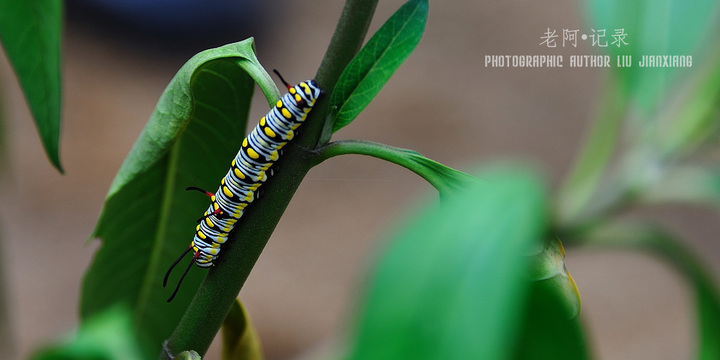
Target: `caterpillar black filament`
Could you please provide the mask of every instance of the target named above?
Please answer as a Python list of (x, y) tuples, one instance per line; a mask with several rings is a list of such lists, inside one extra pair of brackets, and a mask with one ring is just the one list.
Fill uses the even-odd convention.
[(163, 280), (164, 288), (172, 270), (191, 250), (194, 254), (192, 260), (181, 277), (174, 291), (167, 302), (171, 301), (177, 293), (183, 280), (194, 263), (201, 268), (213, 266), (222, 245), (227, 241), (229, 233), (243, 214), (244, 210), (253, 200), (258, 189), (267, 178), (267, 172), (280, 155), (279, 150), (293, 139), (295, 130), (303, 123), (322, 91), (313, 80), (304, 81), (294, 86), (289, 85), (276, 70), (275, 72), (289, 90), (265, 116), (261, 118), (258, 124), (243, 141), (240, 149), (231, 164), (231, 168), (221, 181), (219, 188), (215, 194), (196, 187), (189, 187), (185, 190), (196, 190), (204, 193), (212, 199), (210, 206), (198, 221), (194, 238), (187, 250), (170, 266)]

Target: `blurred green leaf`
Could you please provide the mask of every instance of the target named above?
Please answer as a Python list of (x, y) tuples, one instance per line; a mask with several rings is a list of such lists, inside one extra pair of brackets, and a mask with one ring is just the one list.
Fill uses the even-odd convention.
[(710, 273), (697, 256), (674, 236), (657, 225), (616, 221), (600, 224), (581, 238), (579, 243), (584, 245), (607, 246), (639, 249), (652, 252), (665, 260), (689, 281), (695, 296), (698, 333), (697, 359), (708, 360), (720, 358), (720, 294)]
[(708, 140), (717, 137), (719, 124), (720, 106), (720, 51), (716, 55), (713, 62), (709, 62), (707, 67), (696, 72), (695, 81), (688, 84), (691, 88), (685, 95), (680, 97), (683, 102), (678, 111), (671, 111), (670, 116), (661, 123), (657, 130), (660, 144), (663, 155), (670, 156), (685, 155), (696, 150)]
[(522, 360), (541, 359), (553, 360), (558, 359), (573, 359), (577, 360), (591, 358), (586, 345), (585, 337), (579, 317), (575, 317), (568, 311), (566, 294), (550, 280), (533, 282), (531, 288), (528, 305), (523, 321), (518, 342), (514, 347), (515, 351), (514, 358)]
[(564, 265), (565, 252), (559, 239), (555, 238), (545, 242), (543, 249), (533, 256), (531, 275), (533, 279), (530, 295), (528, 299), (528, 307), (523, 318), (523, 325), (515, 359), (585, 359), (589, 357), (585, 342), (585, 337), (579, 320), (580, 308), (580, 295), (575, 283)]
[(720, 296), (717, 289), (712, 282), (706, 281), (698, 278), (694, 283), (695, 285), (696, 305), (696, 316), (698, 323), (698, 330), (700, 337), (698, 348), (698, 354), (697, 358), (703, 360), (720, 359), (720, 325), (717, 324), (720, 320)]
[(568, 224), (582, 220), (589, 205), (597, 194), (599, 184), (606, 174), (607, 167), (616, 149), (624, 113), (627, 107), (627, 93), (616, 86), (617, 80), (610, 78), (604, 92), (597, 115), (593, 121), (590, 133), (583, 145), (579, 156), (573, 168), (559, 192), (558, 199), (558, 215), (560, 224)]
[(103, 243), (84, 278), (80, 309), (83, 320), (119, 302), (132, 310), (135, 327), (148, 342), (148, 351), (157, 356), (161, 342), (171, 334), (206, 271), (198, 270), (191, 271), (174, 301), (165, 303), (180, 275), (176, 273), (170, 279), (170, 290), (161, 287), (163, 275), (175, 258), (187, 248), (193, 236), (196, 220), (208, 206), (208, 199), (198, 193), (183, 191), (186, 186), (197, 186), (215, 190), (218, 180), (224, 176), (244, 136), (249, 105), (255, 80), (265, 92), (269, 102), (274, 103), (279, 97), (277, 89), (254, 55), (253, 39), (205, 51), (193, 57), (180, 70), (164, 92), (151, 118), (120, 169), (109, 191), (105, 205), (93, 235), (102, 239)]
[(61, 82), (60, 59), (60, 43), (62, 20), (62, 0), (36, 0), (34, 1), (0, 1), (0, 39), (10, 62), (17, 76), (23, 90), (46, 152), (52, 164), (62, 173), (59, 155), (59, 142), (61, 115)]
[[(560, 192), (558, 214), (560, 224), (572, 225), (586, 220), (604, 209), (593, 204), (608, 198), (606, 193), (609, 189), (618, 199), (637, 190), (633, 188), (618, 188), (605, 184), (601, 193), (597, 186), (607, 173), (607, 166), (616, 149), (621, 127), (627, 119), (652, 119), (652, 123), (624, 127), (633, 133), (626, 161), (639, 161), (644, 168), (638, 172), (635, 162), (626, 168), (630, 171), (620, 175), (618, 182), (630, 186), (639, 185), (653, 175), (655, 162), (666, 157), (677, 159), (677, 150), (687, 152), (716, 132), (717, 96), (718, 90), (717, 71), (708, 70), (696, 91), (691, 91), (686, 105), (678, 105), (668, 99), (669, 90), (694, 68), (660, 67), (639, 67), (642, 55), (692, 55), (692, 66), (697, 68), (705, 54), (702, 45), (709, 43), (715, 45), (720, 41), (716, 34), (718, 9), (715, 1), (704, 0), (688, 3), (679, 0), (641, 1), (632, 2), (613, 0), (608, 1), (588, 0), (587, 5), (593, 28), (586, 31), (592, 36), (587, 44), (597, 41), (602, 31), (606, 31), (600, 44), (593, 44), (594, 48), (611, 54), (612, 71), (598, 115), (594, 121), (592, 130), (577, 163)], [(615, 67), (615, 56), (632, 56), (632, 67)], [(616, 31), (624, 33), (626, 43), (619, 47), (619, 35)], [(635, 111), (628, 117), (628, 105)], [(660, 112), (658, 104), (663, 106)]]
[(674, 203), (714, 205), (716, 209), (720, 209), (720, 170), (714, 167), (697, 165), (687, 165), (683, 166), (675, 166), (656, 183), (645, 191), (640, 199), (643, 203), (650, 204)]
[(125, 307), (112, 307), (87, 319), (80, 327), (79, 331), (71, 338), (59, 344), (47, 347), (34, 355), (31, 359), (36, 360), (79, 360), (83, 359), (92, 360), (131, 360), (149, 359), (148, 357), (144, 357), (137, 339), (132, 323), (133, 314)]
[(528, 255), (534, 246), (538, 246), (546, 228), (546, 202), (544, 190), (536, 176), (525, 171), (513, 170), (491, 170), (478, 175), (486, 181), (476, 183), (417, 216), (395, 239), (383, 253), (370, 280), (357, 322), (355, 338), (351, 342), (350, 359), (507, 359), (513, 352), (513, 344), (517, 338), (526, 297), (530, 289)]
[(348, 65), (342, 73), (330, 97), (331, 115), (335, 120), (333, 128), (334, 132), (347, 125), (364, 109), (379, 92), (392, 75), (414, 49), (421, 39), (425, 26), (428, 10), (428, 0), (410, 0), (394, 13), (372, 37)]
[(471, 183), (479, 180), (463, 172), (448, 167), (433, 160), (429, 159), (414, 151), (398, 148), (383, 144), (361, 140), (346, 140), (331, 143), (319, 150), (318, 163), (334, 156), (353, 154), (371, 156), (391, 162), (407, 168), (425, 179), (443, 195), (447, 195), (454, 191), (462, 189)]
[(567, 318), (574, 318), (579, 316), (581, 304), (579, 291), (573, 279), (565, 265), (565, 251), (563, 246), (559, 239), (555, 238), (545, 242), (541, 250), (532, 256), (531, 269), (531, 278), (537, 282), (545, 282), (550, 286), (555, 287), (565, 300)]
[[(638, 63), (643, 55), (693, 55), (693, 67), (703, 55), (702, 43), (708, 40), (708, 35), (717, 30), (717, 0), (701, 0), (689, 2), (681, 0), (647, 0), (633, 1), (611, 0), (588, 0), (587, 5), (593, 28), (598, 36), (598, 31), (604, 30), (607, 47), (601, 48), (612, 56), (612, 63), (617, 55), (632, 55), (633, 66), (624, 68), (612, 67), (621, 80), (620, 86), (627, 88), (642, 109), (650, 114), (666, 95), (669, 86), (690, 68), (662, 67), (653, 68), (639, 67)], [(617, 46), (613, 44), (616, 29), (624, 29), (627, 45)]]
[(260, 342), (257, 334), (243, 305), (236, 299), (223, 323), (222, 330), (222, 336), (223, 340), (222, 349), (222, 359), (249, 360), (259, 360), (263, 358)]

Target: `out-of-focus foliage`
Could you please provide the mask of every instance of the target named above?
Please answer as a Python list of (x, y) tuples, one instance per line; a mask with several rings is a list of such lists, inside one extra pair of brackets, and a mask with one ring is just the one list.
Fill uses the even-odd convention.
[(61, 94), (60, 45), (62, 21), (62, 0), (35, 0), (33, 1), (0, 1), (0, 40), (21, 85), (35, 122), (46, 152), (52, 164), (62, 173), (59, 151), (59, 145), (61, 114)]

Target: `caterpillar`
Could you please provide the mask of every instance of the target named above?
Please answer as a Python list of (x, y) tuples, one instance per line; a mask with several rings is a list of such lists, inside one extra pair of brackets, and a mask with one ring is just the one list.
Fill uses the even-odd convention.
[(212, 193), (197, 187), (189, 187), (185, 189), (198, 191), (210, 197), (211, 203), (203, 216), (198, 219), (194, 237), (190, 245), (173, 263), (168, 270), (163, 280), (163, 288), (167, 285), (168, 278), (174, 267), (190, 252), (194, 253), (192, 260), (183, 273), (175, 289), (167, 302), (171, 302), (177, 293), (182, 282), (194, 263), (201, 268), (212, 267), (219, 254), (222, 244), (226, 242), (229, 234), (243, 214), (246, 207), (255, 199), (257, 190), (267, 178), (271, 166), (280, 158), (280, 150), (295, 136), (295, 131), (305, 120), (322, 91), (314, 80), (308, 80), (292, 86), (284, 80), (278, 71), (274, 70), (288, 91), (265, 116), (261, 118), (258, 124), (243, 141), (240, 149), (231, 163), (231, 167), (221, 181), (216, 193)]

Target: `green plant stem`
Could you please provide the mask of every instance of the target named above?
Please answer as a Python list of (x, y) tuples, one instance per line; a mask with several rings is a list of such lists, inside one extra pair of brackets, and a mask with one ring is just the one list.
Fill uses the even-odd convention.
[(427, 158), (416, 152), (411, 150), (394, 147), (379, 143), (362, 140), (345, 140), (331, 143), (320, 149), (317, 153), (316, 162), (321, 162), (335, 156), (351, 154), (370, 156), (391, 162), (404, 167), (418, 175), (427, 181), (441, 193), (464, 187), (468, 182), (477, 181), (477, 178), (457, 170), (453, 169)]
[(634, 248), (651, 252), (665, 260), (692, 284), (696, 302), (698, 334), (698, 352), (695, 358), (704, 360), (717, 359), (720, 355), (720, 345), (716, 342), (720, 334), (720, 296), (710, 273), (697, 256), (693, 253), (673, 235), (662, 228), (648, 224), (613, 221), (599, 224), (581, 233), (570, 234), (575, 240), (575, 244), (620, 248)]
[[(204, 356), (244, 283), (303, 178), (315, 163), (308, 149), (313, 149), (319, 138), (327, 112), (327, 98), (321, 98), (316, 104), (319, 108), (310, 113), (301, 135), (285, 149), (286, 153), (276, 166), (282, 169), (262, 187), (263, 199), (249, 207), (231, 234), (228, 242), (223, 248), (223, 255), (218, 259), (217, 266), (211, 268), (173, 333), (166, 343), (159, 359), (168, 359), (182, 351), (192, 349)], [(315, 79), (326, 89), (332, 89), (339, 74), (338, 69), (343, 69), (362, 44), (367, 26), (360, 25), (370, 23), (373, 12), (367, 9), (374, 9), (377, 0), (348, 0), (328, 50), (328, 54), (319, 69)]]
[(377, 4), (378, 0), (349, 0), (346, 3), (339, 20), (338, 25), (315, 77), (315, 79), (323, 88), (328, 89), (336, 83), (345, 67), (352, 59), (361, 48)]
[[(315, 78), (320, 87), (325, 90), (325, 98), (329, 98), (330, 93), (334, 88), (342, 72), (361, 48), (375, 10), (378, 0), (347, 0), (341, 15), (335, 32), (317, 72)], [(329, 112), (329, 101), (322, 101), (317, 105), (317, 109), (314, 110), (316, 118), (324, 119), (324, 121), (305, 124), (306, 130), (309, 134), (302, 139), (298, 139), (300, 145), (309, 148), (316, 148), (328, 143), (332, 135), (333, 123), (326, 118)]]

